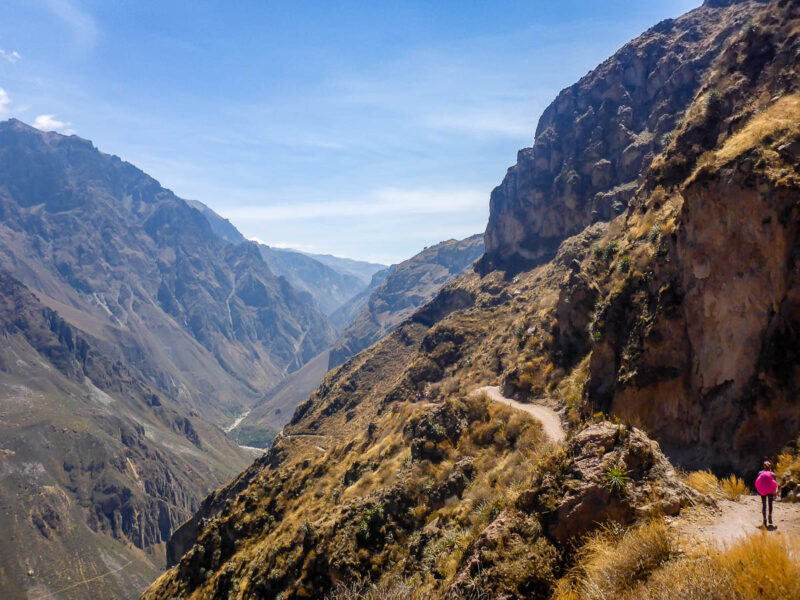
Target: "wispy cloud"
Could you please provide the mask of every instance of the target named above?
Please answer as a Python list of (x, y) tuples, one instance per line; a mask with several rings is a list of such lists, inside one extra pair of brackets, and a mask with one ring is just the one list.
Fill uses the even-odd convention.
[(280, 204), (264, 206), (237, 206), (226, 211), (226, 216), (231, 219), (267, 222), (282, 221), (316, 220), (321, 218), (404, 215), (435, 215), (450, 214), (479, 208), (487, 203), (485, 191), (456, 189), (450, 190), (383, 188), (369, 193), (360, 201), (351, 200), (302, 203), (297, 204), (286, 202)]
[(0, 59), (3, 59), (10, 63), (15, 63), (21, 59), (21, 55), (16, 51), (10, 51), (10, 52), (0, 48)]
[(0, 88), (0, 115), (3, 115), (8, 112), (9, 107), (11, 102), (10, 98), (6, 91), (2, 88)]
[(94, 45), (99, 31), (96, 23), (93, 17), (86, 11), (81, 6), (78, 0), (44, 0), (44, 3), (51, 13), (64, 23), (71, 31), (78, 45), (84, 47), (90, 47)]
[(35, 118), (33, 126), (38, 129), (44, 131), (55, 131), (70, 135), (76, 132), (70, 128), (71, 123), (62, 121), (56, 118), (55, 115), (49, 114), (43, 114), (45, 115), (40, 115)]

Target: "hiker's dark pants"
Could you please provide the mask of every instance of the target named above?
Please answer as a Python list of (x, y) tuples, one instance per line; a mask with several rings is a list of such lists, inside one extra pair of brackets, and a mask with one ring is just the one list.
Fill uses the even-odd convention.
[(769, 508), (769, 522), (772, 523), (773, 501), (773, 494), (767, 495), (761, 495), (762, 505), (762, 509), (763, 519), (764, 523), (767, 523), (767, 504)]

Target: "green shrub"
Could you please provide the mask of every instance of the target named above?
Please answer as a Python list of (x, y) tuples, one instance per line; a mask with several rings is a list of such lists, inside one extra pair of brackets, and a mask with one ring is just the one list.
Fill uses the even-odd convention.
[(657, 244), (661, 238), (662, 228), (663, 227), (662, 223), (658, 222), (653, 225), (650, 230), (648, 234), (648, 241), (653, 244)]
[(724, 99), (722, 93), (716, 89), (712, 89), (708, 94), (705, 101), (707, 111), (709, 115), (714, 116), (718, 115), (722, 108)]
[(629, 272), (631, 267), (632, 261), (629, 255), (622, 256), (617, 265), (617, 271), (621, 273), (625, 273)]

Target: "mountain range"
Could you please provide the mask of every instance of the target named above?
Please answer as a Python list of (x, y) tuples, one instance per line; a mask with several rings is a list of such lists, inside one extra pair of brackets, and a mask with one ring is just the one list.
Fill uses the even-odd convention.
[[(286, 279), (294, 289), (304, 295), (305, 299), (313, 301), (319, 310), (329, 317), (349, 301), (361, 293), (370, 282), (373, 275), (387, 267), (384, 265), (326, 255), (305, 254), (294, 250), (273, 247), (259, 243), (258, 247), (263, 259), (273, 273)], [(247, 241), (234, 225), (199, 201), (187, 201), (190, 205), (200, 211), (207, 219), (215, 235), (227, 242), (234, 244), (241, 244)]]
[[(480, 598), (573, 600), (577, 598), (773, 598), (797, 596), (797, 566), (788, 539), (768, 533), (728, 540), (726, 550), (706, 541), (696, 525), (698, 514), (715, 514), (740, 499), (765, 457), (779, 457), (780, 496), (788, 502), (797, 496), (800, 360), (800, 280), (800, 5), (786, 0), (706, 0), (701, 8), (654, 26), (558, 95), (540, 118), (533, 147), (524, 149), (491, 196), (484, 254), (476, 266), (448, 283), (390, 333), (330, 372), (261, 459), (210, 496), (169, 541), (170, 569), (143, 594), (143, 600), (175, 598)], [(781, 573), (757, 567), (765, 553), (781, 557)], [(728, 500), (700, 482), (720, 485), (713, 471), (727, 476)], [(699, 471), (681, 475), (672, 465)]]
[[(259, 450), (238, 446), (232, 439), (264, 448), (327, 373), (329, 352), (337, 332), (327, 315), (358, 305), (387, 269), (382, 265), (324, 255), (315, 257), (246, 240), (232, 224), (200, 202), (182, 200), (134, 166), (97, 150), (87, 139), (39, 131), (13, 119), (0, 124), (0, 280), (3, 302), (0, 319), (5, 344), (0, 356), (0, 463), (2, 523), (17, 551), (0, 556), (0, 589), (4, 598), (48, 594), (76, 596), (134, 597), (163, 568), (167, 540), (178, 525), (190, 517), (206, 494), (246, 467)], [(274, 418), (254, 428), (243, 416), (268, 411)], [(102, 575), (91, 587), (79, 582)]]

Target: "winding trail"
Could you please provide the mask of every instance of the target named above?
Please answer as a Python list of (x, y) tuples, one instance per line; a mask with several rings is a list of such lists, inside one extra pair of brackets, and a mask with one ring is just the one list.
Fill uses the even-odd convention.
[(559, 415), (553, 410), (547, 407), (541, 405), (522, 403), (516, 400), (503, 396), (498, 386), (486, 386), (474, 390), (470, 395), (476, 396), (484, 393), (489, 400), (505, 404), (513, 408), (527, 413), (537, 420), (542, 424), (545, 433), (553, 442), (560, 442), (564, 440), (566, 436)]
[(284, 439), (303, 438), (331, 439), (333, 439), (333, 436), (326, 435), (320, 434), (306, 434), (302, 433), (298, 434), (288, 434), (281, 431), (275, 439), (276, 440), (280, 438)]

